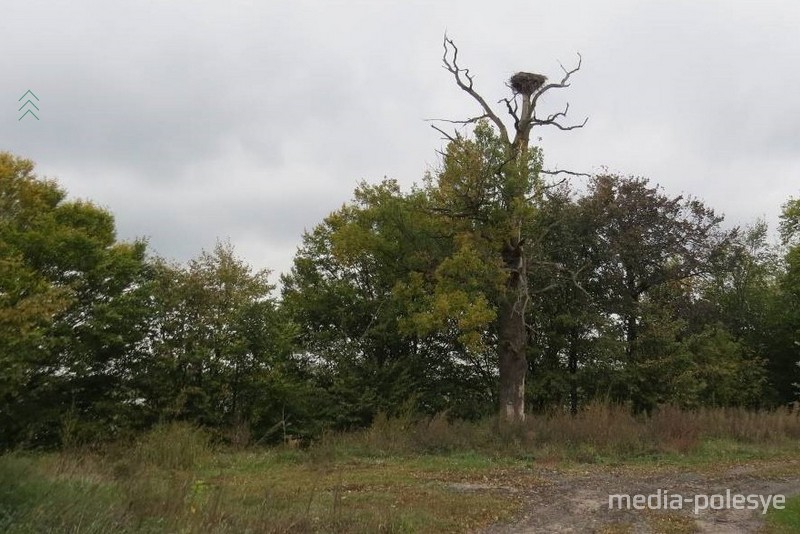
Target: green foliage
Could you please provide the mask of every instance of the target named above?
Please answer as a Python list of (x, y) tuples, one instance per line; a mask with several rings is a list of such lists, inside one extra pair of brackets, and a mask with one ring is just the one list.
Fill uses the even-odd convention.
[(785, 268), (778, 281), (778, 293), (773, 300), (770, 312), (771, 324), (771, 335), (769, 345), (771, 349), (771, 368), (773, 379), (781, 399), (785, 402), (800, 400), (800, 344), (800, 242), (798, 242), (798, 232), (800, 216), (800, 201), (795, 199), (788, 202), (784, 207), (781, 228), (782, 236), (787, 247), (785, 258)]
[(432, 222), (448, 233), (451, 239), (450, 250), (440, 258), (428, 291), (431, 296), (423, 309), (419, 324), (441, 330), (449, 327), (467, 349), (479, 352), (492, 351), (496, 354), (496, 339), (488, 332), (497, 328), (499, 303), (506, 298), (506, 283), (510, 273), (505, 263), (504, 254), (512, 239), (523, 241), (535, 237), (522, 232), (535, 213), (538, 206), (535, 199), (541, 188), (538, 172), (541, 167), (541, 152), (534, 147), (518, 157), (512, 157), (512, 147), (505, 143), (487, 121), (478, 121), (471, 137), (460, 137), (448, 143), (440, 171), (427, 179), (426, 198), (429, 212), (433, 214)]
[(780, 233), (784, 244), (788, 245), (791, 244), (797, 245), (800, 234), (800, 199), (790, 199), (784, 204), (780, 218)]
[[(441, 261), (453, 248), (451, 237), (430, 212), (426, 196), (417, 190), (403, 196), (395, 182), (387, 181), (374, 186), (362, 185), (356, 190), (354, 202), (344, 206), (305, 236), (291, 273), (283, 277), (283, 305), (300, 329), (300, 347), (316, 365), (316, 378), (329, 392), (332, 401), (325, 406), (327, 420), (337, 429), (368, 424), (377, 412), (397, 413), (409, 406), (429, 414), (448, 409), (458, 415), (473, 416), (481, 412), (487, 389), (481, 359), (465, 345), (475, 341), (464, 334), (467, 329), (477, 330), (491, 311), (464, 286), (449, 294), (433, 291)], [(447, 317), (431, 312), (432, 305), (453, 313)], [(475, 269), (484, 269), (480, 262), (473, 261)]]
[[(366, 428), (377, 415), (416, 417), (443, 414), (435, 425), (481, 417), (495, 410), (503, 318), (512, 304), (525, 312), (524, 346), (528, 358), (527, 404), (544, 413), (608, 400), (650, 412), (662, 405), (767, 407), (796, 400), (800, 373), (800, 248), (797, 242), (798, 200), (785, 204), (781, 226), (783, 250), (770, 245), (765, 223), (723, 232), (718, 215), (699, 201), (669, 196), (643, 179), (604, 175), (593, 178), (582, 195), (540, 180), (542, 153), (535, 148), (515, 155), (486, 122), (479, 122), (471, 136), (454, 138), (447, 147), (441, 169), (428, 176), (424, 188), (403, 192), (395, 181), (359, 185), (352, 199), (306, 234), (277, 300), (267, 271), (253, 272), (224, 242), (184, 265), (147, 257), (146, 243), (117, 241), (113, 215), (89, 202), (71, 200), (55, 182), (35, 176), (33, 162), (0, 152), (0, 446), (78, 446), (116, 437), (129, 437), (158, 424), (178, 421), (211, 429), (215, 437), (239, 444), (310, 441), (329, 429)], [(524, 245), (521, 269), (511, 262)], [(518, 291), (509, 283), (525, 274)]]
[(639, 344), (639, 359), (627, 372), (635, 393), (644, 405), (652, 407), (663, 404), (670, 404), (687, 408), (695, 408), (701, 406), (757, 406), (761, 399), (766, 379), (763, 361), (753, 355), (743, 343), (737, 341), (723, 328), (711, 326), (700, 332), (678, 341), (679, 324), (650, 317), (656, 321), (646, 323)]
[[(430, 368), (413, 362), (430, 361), (427, 350), (434, 349), (440, 361), (465, 362), (489, 391), (497, 371), (498, 309), (509, 273), (503, 260), (504, 240), (511, 228), (519, 228), (528, 254), (528, 353), (532, 378), (528, 384), (529, 403), (541, 409), (569, 404), (573, 409), (594, 399), (610, 399), (648, 410), (666, 402), (684, 406), (765, 404), (767, 316), (774, 290), (775, 257), (765, 245), (766, 229), (760, 224), (744, 233), (720, 230), (721, 218), (698, 200), (667, 196), (644, 180), (601, 175), (592, 180), (587, 194), (576, 198), (567, 188), (544, 188), (537, 175), (542, 154), (533, 150), (520, 172), (491, 128), (482, 121), (471, 138), (457, 138), (448, 145), (441, 171), (420, 191), (402, 194), (394, 181), (357, 189), (355, 199), (306, 236), (292, 274), (285, 279), (284, 301), (297, 324), (304, 326), (303, 347), (324, 361), (326, 388), (347, 399), (348, 423), (365, 424), (376, 411), (394, 413), (411, 398), (427, 407), (443, 407), (427, 396)], [(438, 391), (450, 391), (443, 381), (435, 383)], [(489, 403), (471, 413), (492, 410)], [(388, 369), (393, 379), (378, 378)], [(397, 396), (399, 385), (409, 388)]]
[(151, 355), (145, 363), (138, 380), (144, 407), (153, 419), (177, 419), (221, 429), (238, 427), (256, 438), (276, 439), (278, 434), (264, 435), (280, 421), (292, 417), (292, 431), (307, 417), (313, 391), (303, 383), (303, 366), (290, 357), (295, 329), (284, 317), (271, 296), (274, 287), (268, 281), (268, 271), (251, 272), (250, 268), (237, 258), (230, 244), (219, 243), (212, 253), (204, 252), (184, 268), (157, 261), (154, 292), (156, 311), (151, 328)]
[(529, 286), (547, 289), (539, 299), (535, 299), (528, 321), (534, 327), (529, 351), (533, 378), (529, 392), (537, 407), (570, 404), (573, 409), (596, 398), (633, 403), (637, 409), (652, 409), (659, 404), (670, 403), (684, 406), (758, 404), (765, 385), (762, 348), (737, 330), (734, 318), (739, 317), (752, 328), (764, 313), (737, 314), (733, 306), (744, 301), (752, 306), (768, 293), (772, 256), (760, 250), (763, 228), (757, 228), (745, 239), (736, 232), (724, 232), (717, 228), (721, 219), (698, 201), (667, 197), (656, 188), (648, 187), (646, 180), (599, 175), (590, 184), (588, 194), (577, 198), (565, 187), (550, 191), (533, 221), (533, 233), (539, 235), (539, 269), (529, 271)]
[(0, 155), (0, 316), (0, 423), (3, 429), (0, 445), (59, 445), (78, 446), (136, 431), (162, 420), (182, 419), (217, 428), (222, 434), (237, 428), (238, 439), (280, 439), (276, 424), (292, 432), (312, 434), (320, 431), (313, 419), (314, 388), (307, 383), (304, 365), (291, 356), (296, 330), (275, 304), (266, 271), (255, 273), (235, 256), (231, 246), (219, 244), (213, 253), (203, 253), (184, 268), (159, 260), (147, 260), (144, 242), (117, 243), (112, 215), (88, 202), (67, 200), (65, 192), (53, 182), (35, 177), (32, 163), (4, 153)]
[(88, 202), (66, 200), (66, 193), (53, 182), (36, 178), (31, 162), (0, 152), (0, 252), (0, 337), (3, 341), (0, 357), (0, 424), (4, 429), (1, 446), (21, 441), (47, 445), (61, 439), (62, 426), (67, 410), (86, 424), (72, 429), (76, 439), (90, 440), (99, 435), (113, 435), (128, 416), (121, 407), (129, 400), (128, 378), (145, 332), (147, 267), (144, 258), (145, 243), (116, 243), (112, 215)]

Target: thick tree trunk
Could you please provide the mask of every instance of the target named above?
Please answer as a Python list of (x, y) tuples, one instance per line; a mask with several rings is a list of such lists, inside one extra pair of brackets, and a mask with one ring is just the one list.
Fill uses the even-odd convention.
[(528, 368), (526, 354), (526, 346), (527, 336), (525, 320), (525, 312), (527, 296), (526, 286), (527, 282), (524, 253), (520, 242), (506, 246), (503, 255), (505, 265), (509, 272), (505, 294), (500, 304), (499, 315), (499, 342), (498, 346), (499, 372), (499, 397), (501, 417), (508, 421), (525, 421), (525, 382)]

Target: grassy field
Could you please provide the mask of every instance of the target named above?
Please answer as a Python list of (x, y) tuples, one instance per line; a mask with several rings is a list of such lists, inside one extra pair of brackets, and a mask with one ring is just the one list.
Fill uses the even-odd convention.
[(772, 510), (768, 516), (766, 532), (770, 534), (790, 534), (800, 532), (800, 495), (787, 500), (785, 509), (781, 510)]
[[(580, 472), (610, 468), (643, 474), (667, 467), (706, 471), (769, 459), (773, 469), (782, 469), (780, 459), (795, 459), (800, 451), (800, 418), (787, 412), (754, 414), (732, 410), (714, 410), (686, 413), (668, 409), (649, 419), (634, 418), (622, 410), (596, 406), (576, 418), (561, 414), (534, 418), (525, 425), (508, 429), (491, 421), (476, 423), (452, 423), (443, 418), (421, 421), (378, 419), (371, 429), (356, 433), (328, 436), (306, 447), (232, 448), (213, 444), (206, 432), (179, 423), (158, 428), (134, 442), (48, 453), (10, 453), (0, 457), (0, 532), (23, 533), (60, 532), (86, 533), (365, 532), (468, 532), (513, 519), (528, 505), (521, 488), (535, 488), (543, 483), (538, 474), (542, 468)], [(773, 532), (800, 532), (800, 502), (795, 498), (786, 510), (770, 513), (768, 527)], [(682, 519), (655, 518), (684, 528), (673, 532), (694, 532)]]

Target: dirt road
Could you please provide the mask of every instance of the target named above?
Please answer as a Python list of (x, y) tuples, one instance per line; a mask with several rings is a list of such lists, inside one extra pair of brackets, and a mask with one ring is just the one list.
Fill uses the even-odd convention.
[[(523, 514), (512, 523), (492, 526), (483, 534), (536, 533), (688, 533), (737, 534), (760, 532), (764, 519), (760, 510), (711, 510), (711, 504), (703, 510), (703, 498), (696, 502), (686, 501), (681, 510), (661, 510), (609, 509), (609, 495), (622, 494), (657, 495), (659, 490), (668, 495), (694, 499), (697, 495), (734, 494), (763, 496), (781, 494), (787, 497), (800, 493), (800, 460), (758, 461), (744, 464), (694, 469), (644, 466), (605, 467), (591, 466), (563, 469), (534, 467), (538, 482), (528, 487), (505, 487), (526, 503)], [(677, 502), (673, 500), (671, 508), (677, 508)]]

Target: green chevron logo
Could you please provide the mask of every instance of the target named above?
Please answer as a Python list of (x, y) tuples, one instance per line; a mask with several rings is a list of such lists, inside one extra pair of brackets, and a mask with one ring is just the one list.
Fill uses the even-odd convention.
[(20, 121), (24, 118), (29, 115), (38, 120), (40, 119), (33, 110), (40, 111), (38, 107), (31, 98), (31, 96), (34, 100), (39, 101), (39, 99), (31, 90), (27, 90), (18, 100), (20, 102), (27, 97), (27, 99), (21, 106), (21, 107), (17, 110), (21, 112), (25, 110), (19, 118), (18, 121)]

